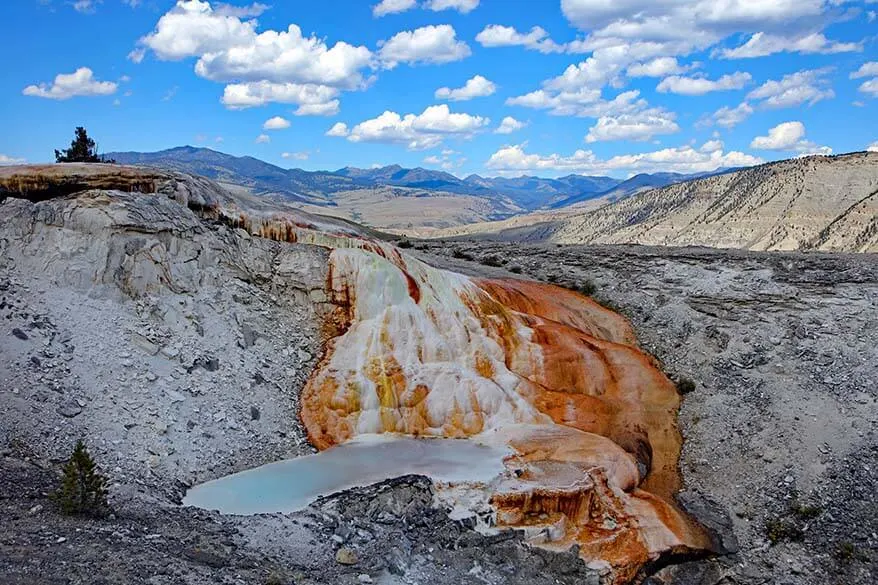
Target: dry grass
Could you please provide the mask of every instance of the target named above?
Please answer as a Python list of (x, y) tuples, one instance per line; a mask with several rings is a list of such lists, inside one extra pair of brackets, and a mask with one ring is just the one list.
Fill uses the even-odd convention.
[(22, 197), (33, 200), (39, 200), (66, 195), (88, 189), (117, 190), (132, 192), (152, 193), (156, 191), (156, 182), (158, 175), (146, 170), (107, 164), (63, 164), (59, 165), (35, 165), (7, 167), (0, 169), (0, 197)]

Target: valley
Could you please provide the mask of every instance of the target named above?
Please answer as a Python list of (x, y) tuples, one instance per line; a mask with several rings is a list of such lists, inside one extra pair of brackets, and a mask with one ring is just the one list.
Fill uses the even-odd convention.
[(662, 186), (689, 179), (694, 176), (672, 173), (641, 174), (626, 180), (600, 176), (569, 175), (555, 179), (524, 176), (514, 178), (470, 176), (461, 179), (447, 172), (420, 168), (409, 169), (394, 165), (366, 169), (347, 167), (333, 171), (307, 171), (300, 169), (285, 169), (248, 156), (237, 157), (205, 148), (185, 146), (152, 153), (130, 152), (110, 152), (106, 156), (121, 163), (199, 174), (234, 189), (292, 204), (309, 211), (345, 218), (374, 228), (396, 233), (416, 233), (501, 219), (543, 208), (564, 208), (592, 200), (613, 201), (655, 186)]
[(799, 158), (742, 169), (724, 169), (692, 175), (669, 173), (639, 174), (626, 180), (573, 175), (552, 179), (523, 176), (516, 178), (468, 176), (462, 180), (449, 173), (418, 168), (409, 170), (396, 165), (372, 169), (343, 168), (333, 172), (283, 169), (249, 157), (235, 157), (203, 148), (183, 147), (155, 153), (110, 153), (121, 162), (204, 174), (237, 192), (271, 200), (312, 213), (334, 216), (397, 235), (433, 238), (468, 238), (572, 244), (636, 244), (674, 246), (688, 245), (759, 250), (814, 250), (864, 252), (878, 252), (878, 153), (868, 152)]

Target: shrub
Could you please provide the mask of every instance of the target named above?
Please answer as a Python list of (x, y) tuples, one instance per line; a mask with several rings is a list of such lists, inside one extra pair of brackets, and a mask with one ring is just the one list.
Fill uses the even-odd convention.
[(522, 267), (518, 265), (515, 265), (508, 267), (508, 270), (513, 273), (518, 274), (522, 273)]
[(783, 540), (801, 540), (804, 536), (803, 530), (790, 521), (778, 519), (766, 521), (766, 534), (769, 540), (773, 545)]
[(83, 515), (96, 517), (104, 515), (109, 509), (106, 497), (106, 479), (98, 472), (96, 464), (88, 452), (82, 440), (78, 440), (70, 458), (64, 468), (62, 484), (54, 496), (63, 513), (73, 515)]
[(696, 390), (696, 384), (691, 378), (685, 377), (680, 377), (677, 381), (676, 385), (678, 392), (682, 395), (688, 394)]
[(575, 288), (576, 291), (586, 296), (590, 296), (594, 295), (597, 290), (597, 287), (594, 282), (590, 280), (586, 280)]
[(396, 243), (397, 247), (406, 249), (409, 248), (413, 248), (414, 244), (409, 240), (402, 240)]
[(855, 559), (860, 559), (865, 560), (865, 555), (860, 554), (857, 547), (853, 543), (846, 541), (838, 543), (834, 552), (834, 556), (841, 562), (848, 562)]
[(475, 258), (472, 255), (460, 249), (453, 249), (452, 256), (457, 259), (461, 259), (471, 261)]
[(276, 570), (272, 570), (266, 577), (265, 581), (265, 585), (285, 585), (288, 581), (286, 575), (280, 571)]
[(821, 514), (823, 510), (821, 506), (815, 505), (804, 504), (795, 499), (790, 506), (791, 511), (802, 520), (807, 520), (815, 518)]
[(499, 257), (495, 255), (489, 255), (481, 258), (481, 264), (492, 267), (499, 267), (503, 266), (503, 263)]

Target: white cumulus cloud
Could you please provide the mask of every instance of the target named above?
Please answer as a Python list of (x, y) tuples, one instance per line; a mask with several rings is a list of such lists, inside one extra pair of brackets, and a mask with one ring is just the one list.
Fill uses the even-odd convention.
[(487, 26), (475, 36), (476, 41), (485, 47), (498, 47), (521, 46), (544, 53), (559, 53), (565, 50), (564, 46), (556, 43), (550, 39), (547, 32), (539, 26), (535, 26), (527, 33), (518, 32), (514, 27), (493, 24)]
[(344, 137), (350, 133), (346, 124), (341, 122), (336, 122), (325, 134), (326, 136), (339, 137)]
[(323, 103), (302, 104), (294, 111), (294, 115), (299, 116), (332, 116), (338, 114), (340, 110), (339, 105), (340, 104), (339, 100), (331, 100), (331, 101)]
[(724, 150), (724, 144), (722, 140), (714, 139), (716, 140), (711, 140), (704, 143), (699, 150), (705, 153), (711, 153)]
[(763, 150), (794, 151), (804, 154), (832, 154), (832, 149), (825, 146), (819, 146), (805, 139), (806, 130), (804, 124), (799, 121), (791, 121), (779, 124), (769, 130), (767, 136), (757, 136), (750, 143), (751, 148)]
[(346, 136), (350, 142), (377, 142), (403, 144), (411, 150), (422, 150), (440, 145), (446, 137), (470, 138), (478, 131), (490, 123), (488, 118), (461, 113), (453, 113), (446, 104), (427, 107), (421, 114), (407, 114), (402, 116), (392, 111), (386, 111), (374, 119), (364, 121), (356, 125), (348, 131), (347, 126), (341, 123), (334, 125), (327, 134), (334, 136)]
[[(566, 69), (561, 76), (544, 80), (541, 90), (548, 93), (623, 86), (628, 76), (680, 77), (683, 72), (675, 69), (675, 60), (716, 46), (713, 54), (739, 57), (783, 51), (806, 53), (833, 53), (862, 50), (865, 42), (840, 42), (827, 39), (822, 29), (841, 19), (840, 7), (845, 0), (561, 0), (562, 12), (572, 25), (583, 31), (584, 36), (562, 45), (564, 53), (592, 53), (587, 59)], [(695, 76), (669, 80), (661, 87), (694, 95), (722, 89), (740, 88), (743, 75), (739, 74), (714, 83)], [(494, 31), (498, 44), (519, 44), (533, 48), (549, 36), (522, 33), (508, 27)], [(737, 48), (726, 48), (719, 43), (743, 34), (747, 40)]]
[(102, 3), (102, 0), (75, 0), (72, 4), (73, 8), (78, 12), (86, 14), (91, 14), (95, 12), (98, 4)]
[(265, 121), (263, 125), (263, 129), (268, 130), (278, 130), (285, 129), (289, 128), (291, 124), (288, 120), (284, 118), (279, 116), (275, 116)]
[(768, 81), (748, 94), (747, 98), (751, 100), (762, 100), (760, 105), (766, 108), (782, 108), (798, 106), (804, 104), (813, 105), (822, 100), (834, 98), (835, 94), (825, 76), (829, 74), (829, 69), (816, 69), (814, 70), (802, 70), (795, 73), (786, 75), (780, 80), (772, 80)]
[(687, 146), (643, 153), (619, 155), (606, 159), (602, 159), (589, 150), (578, 150), (568, 156), (557, 154), (540, 155), (525, 152), (523, 144), (503, 147), (491, 155), (485, 167), (507, 174), (515, 172), (537, 172), (628, 175), (644, 172), (674, 172), (685, 173), (708, 172), (721, 168), (750, 166), (762, 163), (763, 159), (735, 151), (724, 153), (721, 149), (706, 153)]
[(710, 92), (723, 91), (741, 89), (752, 80), (752, 76), (745, 72), (735, 72), (735, 73), (722, 76), (718, 79), (712, 80), (702, 77), (671, 76), (664, 79), (657, 86), (657, 91), (664, 93), (670, 92), (676, 94), (693, 96), (698, 95), (703, 95)]
[[(363, 72), (374, 64), (374, 54), (366, 46), (356, 46), (340, 41), (331, 46), (317, 36), (304, 36), (297, 25), (291, 24), (284, 30), (257, 31), (258, 22), (253, 18), (268, 8), (261, 4), (237, 8), (200, 0), (178, 0), (175, 6), (160, 17), (153, 31), (139, 40), (137, 48), (129, 54), (129, 59), (138, 63), (150, 49), (159, 60), (178, 60), (196, 57), (195, 72), (201, 77), (215, 81), (233, 83), (224, 94), (224, 103), (233, 108), (248, 107), (274, 101), (288, 102), (309, 105), (305, 110), (331, 111), (333, 107), (329, 103), (341, 91), (363, 89), (370, 81)], [(293, 99), (294, 94), (303, 92), (332, 94), (320, 103), (308, 99)]]
[(857, 79), (867, 77), (878, 77), (878, 62), (874, 61), (865, 63), (856, 71), (851, 73), (849, 76), (850, 79)]
[(441, 64), (461, 60), (471, 55), (471, 50), (466, 43), (457, 39), (455, 30), (450, 24), (424, 26), (411, 31), (402, 31), (385, 41), (379, 42), (379, 57), (386, 68), (395, 68), (400, 62), (412, 65), (421, 64)]
[(816, 32), (797, 37), (789, 37), (781, 35), (775, 35), (759, 32), (752, 35), (748, 41), (741, 46), (731, 49), (724, 49), (719, 53), (723, 58), (730, 59), (752, 58), (761, 57), (782, 52), (794, 52), (808, 54), (831, 54), (847, 52), (863, 51), (863, 43), (847, 43), (832, 41), (828, 39), (821, 33)]
[(861, 84), (858, 89), (860, 92), (870, 94), (874, 97), (878, 97), (878, 62), (866, 62), (856, 71), (850, 74), (850, 79), (857, 79), (867, 77), (872, 77), (872, 79), (866, 81)]
[(751, 148), (773, 150), (788, 150), (795, 146), (805, 135), (805, 128), (803, 123), (799, 121), (793, 121), (780, 124), (770, 129), (767, 136), (759, 136), (754, 138), (750, 144)]
[(639, 112), (614, 115), (601, 116), (585, 137), (586, 142), (591, 143), (601, 141), (628, 140), (640, 141), (648, 140), (657, 135), (672, 134), (680, 130), (674, 114), (657, 108), (653, 108)]
[(741, 123), (751, 116), (754, 112), (753, 108), (747, 102), (743, 102), (735, 107), (723, 106), (714, 113), (712, 117), (713, 121), (718, 125), (725, 128), (731, 128)]
[(510, 134), (527, 126), (527, 123), (518, 120), (510, 116), (507, 116), (502, 119), (500, 126), (494, 131), (497, 134)]
[(434, 94), (437, 99), (442, 99), (452, 101), (466, 101), (478, 97), (482, 97), (491, 95), (495, 92), (497, 88), (495, 84), (481, 75), (477, 75), (466, 81), (463, 87), (454, 89), (447, 87), (438, 88)]
[(687, 68), (680, 65), (675, 57), (659, 57), (644, 63), (636, 63), (628, 66), (626, 73), (630, 77), (665, 77), (679, 74), (685, 72)]
[(784, 32), (807, 28), (839, 2), (834, 0), (578, 0), (561, 0), (562, 12), (573, 25), (600, 37), (616, 36), (624, 38), (682, 40), (696, 46), (704, 47), (736, 32)]
[(256, 138), (255, 143), (259, 144), (270, 143), (271, 139), (269, 135), (265, 134), (261, 134)]
[(878, 77), (874, 78), (861, 84), (858, 89), (860, 92), (870, 94), (874, 97), (878, 97)]
[(86, 67), (82, 67), (70, 74), (58, 74), (51, 84), (42, 83), (25, 87), (22, 92), (25, 96), (29, 96), (60, 100), (65, 100), (77, 96), (100, 96), (111, 95), (117, 91), (118, 87), (116, 82), (100, 81), (96, 80), (92, 70)]
[(464, 14), (468, 13), (478, 7), (480, 0), (426, 0), (424, 6), (427, 9), (438, 12), (439, 11), (451, 9), (456, 10)]
[[(422, 5), (422, 8), (436, 12), (447, 10), (456, 10), (462, 14), (466, 14), (477, 8), (481, 0), (425, 0)], [(401, 13), (417, 7), (417, 0), (383, 0), (372, 7), (373, 16), (380, 17), (390, 14)]]
[(388, 14), (401, 13), (416, 7), (417, 3), (416, 0), (383, 0), (372, 7), (373, 16), (377, 17), (381, 17)]
[(20, 158), (11, 157), (7, 155), (0, 153), (0, 166), (5, 166), (23, 164), (26, 162), (26, 159)]
[(301, 107), (307, 106), (316, 107), (320, 106), (337, 111), (338, 107), (337, 96), (341, 93), (337, 88), (316, 84), (276, 83), (268, 81), (259, 81), (246, 83), (230, 84), (225, 86), (221, 102), (231, 109), (242, 109), (252, 107), (263, 106), (272, 102), (297, 104)]
[(141, 63), (145, 57), (146, 53), (146, 49), (142, 47), (139, 47), (134, 49), (128, 53), (127, 58), (129, 60), (136, 64)]

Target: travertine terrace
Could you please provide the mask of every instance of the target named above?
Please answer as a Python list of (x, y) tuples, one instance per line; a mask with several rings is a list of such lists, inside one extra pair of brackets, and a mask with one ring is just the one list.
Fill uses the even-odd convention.
[(487, 499), (500, 511), (498, 524), (552, 534), (540, 544), (562, 548), (578, 543), (587, 561), (613, 565), (622, 580), (633, 577), (642, 563), (676, 549), (709, 550), (711, 540), (692, 522), (674, 509), (672, 496), (680, 486), (677, 470), (681, 439), (675, 423), (680, 400), (674, 386), (636, 346), (630, 327), (620, 316), (575, 293), (549, 285), (508, 280), (474, 280), (432, 267), (383, 245), (378, 253), (356, 249), (335, 249), (330, 256), (329, 293), (339, 312), (334, 323), (340, 334), (329, 341), (328, 351), (304, 390), (302, 417), (312, 442), (322, 449), (365, 433), (396, 433), (507, 443), (515, 452), (507, 461), (508, 476), (484, 488)]

